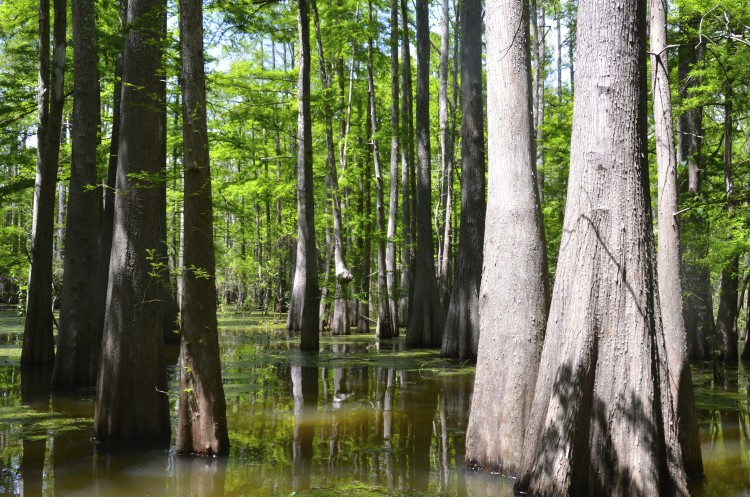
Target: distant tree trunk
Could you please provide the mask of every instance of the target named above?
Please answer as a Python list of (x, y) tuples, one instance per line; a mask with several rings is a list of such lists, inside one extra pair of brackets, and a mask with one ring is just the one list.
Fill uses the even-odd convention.
[(461, 211), (460, 234), (457, 261), (457, 268), (450, 297), (450, 302), (444, 330), (441, 355), (462, 360), (476, 358), (480, 332), (479, 307), (479, 294), (482, 271), (486, 204), (485, 195), (485, 162), (482, 90), (482, 39), (481, 35), (482, 9), (481, 0), (463, 0), (461, 16), (461, 54), (462, 64), (461, 87), (462, 96), (461, 149), (462, 162), (461, 177)]
[[(719, 294), (719, 303), (716, 320), (717, 336), (721, 343), (724, 361), (728, 363), (736, 363), (738, 356), (738, 339), (736, 325), (738, 310), (739, 266), (739, 254), (732, 254), (722, 271), (721, 276)], [(733, 205), (735, 192), (733, 177), (733, 160), (732, 156), (733, 144), (733, 96), (732, 81), (728, 79), (725, 84), (724, 121), (724, 177), (728, 216), (733, 217)]]
[[(330, 330), (332, 335), (344, 335), (349, 334), (349, 314), (348, 310), (349, 290), (349, 282), (354, 278), (346, 265), (342, 233), (343, 222), (338, 189), (338, 172), (335, 164), (332, 122), (332, 114), (327, 94), (323, 101), (326, 135), (326, 170), (329, 180), (333, 211), (333, 230), (332, 235), (334, 258), (336, 286)], [(312, 7), (319, 60), (321, 82), (324, 94), (328, 93), (330, 86), (330, 80), (327, 74), (326, 65), (323, 49), (317, 5), (313, 0)]]
[(658, 291), (667, 352), (668, 365), (672, 375), (670, 385), (678, 417), (678, 433), (685, 469), (688, 474), (701, 474), (703, 470), (697, 418), (695, 412), (692, 378), (687, 350), (686, 332), (683, 316), (682, 290), (680, 281), (681, 259), (679, 228), (676, 214), (678, 207), (676, 171), (677, 165), (674, 137), (667, 48), (667, 0), (650, 0), (650, 42), (653, 107), (658, 175), (658, 244), (657, 259)]
[[(382, 172), (377, 135), (377, 122), (374, 79), (373, 74), (373, 40), (371, 35), (368, 41), (368, 62), (367, 66), (368, 84), (368, 96), (370, 124), (370, 135), (373, 157), (376, 191), (376, 227), (378, 276), (377, 280), (378, 296), (378, 318), (376, 328), (376, 335), (383, 339), (391, 339), (395, 334), (394, 329), (396, 324), (392, 321), (389, 305), (389, 292), (387, 284), (386, 261), (385, 221), (384, 206), (384, 192)], [(373, 21), (371, 0), (369, 0), (369, 22)]]
[(521, 469), (515, 488), (536, 495), (628, 496), (633, 495), (688, 495), (670, 387), (670, 374), (658, 303), (647, 156), (646, 72), (646, 5), (642, 2), (619, 3), (615, 0), (580, 0), (578, 5), (577, 58), (569, 183), (562, 239), (550, 311), (531, 413), (527, 425)]
[(101, 202), (101, 192), (97, 176), (97, 132), (100, 120), (97, 44), (94, 0), (81, 0), (72, 3), (72, 17), (74, 60), (74, 83), (72, 141), (72, 159), (67, 227), (65, 237), (64, 273), (58, 337), (58, 346), (52, 381), (58, 387), (76, 388), (95, 385), (99, 356), (100, 332), (96, 327), (96, 300)]
[(58, 167), (62, 117), (64, 101), (64, 84), (66, 37), (66, 0), (54, 0), (54, 24), (52, 61), (50, 70), (50, 50), (49, 43), (50, 25), (48, 0), (39, 0), (39, 53), (38, 98), (37, 167), (34, 194), (31, 245), (31, 265), (27, 293), (26, 314), (21, 359), (21, 364), (30, 365), (52, 364), (54, 359), (52, 276), (54, 217), (54, 206)]
[(94, 425), (95, 438), (107, 446), (147, 446), (167, 448), (170, 440), (169, 402), (166, 394), (167, 382), (163, 353), (162, 304), (159, 299), (160, 278), (153, 275), (158, 259), (158, 245), (161, 241), (158, 222), (159, 194), (160, 185), (150, 179), (161, 174), (159, 151), (162, 124), (158, 99), (161, 59), (161, 31), (160, 16), (153, 14), (167, 7), (161, 0), (129, 0), (125, 25), (132, 26), (127, 32), (123, 62), (122, 93), (114, 224), (107, 303), (100, 369), (97, 379), (97, 395)]
[(400, 324), (405, 327), (409, 320), (409, 307), (415, 275), (414, 253), (416, 234), (412, 229), (413, 223), (413, 202), (415, 193), (411, 189), (411, 172), (414, 168), (414, 138), (411, 63), (409, 33), (408, 12), (406, 0), (401, 0), (402, 28), (401, 57), (402, 70), (401, 101), (402, 135), (405, 141), (401, 147), (402, 226), (402, 268), (400, 290), (400, 300), (398, 314)]
[(440, 301), (435, 274), (433, 243), (431, 223), (431, 175), (429, 101), (429, 53), (430, 49), (428, 9), (427, 0), (416, 0), (417, 34), (417, 74), (416, 121), (418, 172), (419, 179), (417, 191), (417, 252), (414, 284), (409, 307), (409, 324), (407, 334), (407, 342), (408, 346), (435, 347), (441, 345), (444, 322), (443, 310)]
[(180, 384), (176, 450), (180, 453), (207, 455), (227, 454), (229, 450), (225, 400), (221, 373), (216, 312), (215, 261), (213, 243), (213, 223), (211, 181), (207, 130), (204, 61), (202, 4), (200, 0), (180, 0), (181, 79), (183, 118), (184, 216), (185, 228), (184, 253), (184, 277), (181, 312)]
[(449, 124), (448, 75), (450, 33), (449, 0), (442, 0), (440, 60), (439, 70), (438, 117), (440, 149), (441, 188), (440, 197), (436, 211), (436, 226), (442, 239), (438, 248), (437, 277), (440, 297), (446, 308), (448, 303), (450, 283), (449, 278), (451, 236), (452, 191), (454, 159), (453, 146), (453, 131)]
[(287, 325), (288, 330), (301, 331), (301, 349), (306, 350), (318, 350), (319, 343), (318, 322), (318, 308), (320, 295), (318, 283), (314, 212), (314, 191), (312, 165), (313, 160), (310, 103), (310, 44), (308, 0), (298, 0), (298, 24), (300, 44), (299, 48), (298, 129), (297, 191), (298, 205), (298, 236), (296, 265)]
[(484, 267), (478, 300), (480, 329), (477, 368), (466, 442), (466, 462), (473, 466), (514, 476), (519, 468), (523, 448), (525, 423), (529, 415), (548, 309), (548, 278), (542, 215), (537, 187), (535, 165), (530, 53), (528, 36), (529, 12), (526, 1), (517, 0), (510, 2), (491, 2), (487, 4), (487, 30), (489, 190), (484, 243)]
[(543, 132), (542, 127), (544, 120), (544, 103), (545, 55), (545, 0), (532, 0), (532, 4), (530, 17), (532, 24), (534, 70), (532, 82), (533, 92), (533, 106), (534, 126), (536, 145), (536, 163), (537, 179), (540, 202), (543, 201), (544, 172), (543, 167)]
[[(703, 261), (708, 253), (707, 236), (700, 236), (685, 239), (683, 245), (683, 287), (685, 294), (683, 305), (687, 338), (688, 354), (691, 359), (700, 359), (709, 358), (714, 345), (708, 346), (707, 339), (716, 335), (713, 306), (710, 271), (704, 262), (691, 262), (695, 260)], [(688, 176), (688, 192), (694, 195), (701, 195), (701, 180), (702, 107), (685, 110), (678, 118), (679, 138), (678, 163), (687, 164)], [(703, 58), (703, 50), (696, 38), (680, 45), (678, 53), (678, 80), (680, 88), (680, 97), (683, 101), (693, 96), (696, 88), (701, 82), (689, 74)], [(706, 235), (709, 228), (708, 223), (704, 216), (692, 209), (681, 216), (683, 225), (691, 230)], [(701, 16), (696, 16), (689, 21), (691, 29), (698, 29)], [(684, 256), (690, 251), (689, 257)]]
[[(360, 296), (358, 300), (358, 311), (357, 332), (364, 334), (370, 332), (370, 315), (369, 311), (370, 291), (371, 253), (372, 223), (372, 205), (370, 179), (372, 175), (371, 165), (372, 161), (372, 147), (366, 147), (363, 172), (360, 179), (361, 187), (360, 213), (363, 217), (363, 234), (360, 247), (362, 262), (360, 277)], [(368, 110), (365, 122), (365, 136), (371, 136), (371, 123)]]
[(399, 116), (399, 101), (398, 34), (398, 0), (391, 0), (390, 33), (391, 83), (391, 140), (389, 212), (387, 230), (386, 262), (387, 284), (389, 295), (389, 306), (393, 327), (393, 336), (398, 336), (399, 325), (398, 306), (398, 277), (396, 267), (396, 246), (395, 242), (396, 234), (398, 202), (399, 154), (399, 139), (400, 135)]

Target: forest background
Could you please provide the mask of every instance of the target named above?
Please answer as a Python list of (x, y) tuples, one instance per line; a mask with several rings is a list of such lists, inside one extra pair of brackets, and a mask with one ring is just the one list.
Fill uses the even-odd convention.
[[(336, 296), (351, 302), (351, 324), (369, 323), (384, 295), (378, 291), (378, 244), (386, 244), (395, 254), (391, 297), (404, 301), (410, 285), (416, 227), (416, 157), (413, 134), (412, 90), (416, 64), (404, 57), (404, 41), (414, 55), (414, 7), (401, 1), (398, 44), (401, 90), (396, 134), (390, 115), (394, 101), (389, 28), (391, 3), (380, 0), (321, 1), (314, 7), (311, 33), (312, 121), (315, 218), (321, 300), (320, 329), (330, 329)], [(217, 0), (205, 4), (208, 124), (212, 171), (216, 280), (221, 306), (285, 313), (290, 299), (297, 233), (297, 3)], [(669, 31), (670, 68), (678, 144), (678, 186), (683, 268), (683, 296), (690, 357), (735, 360), (740, 354), (750, 359), (750, 348), (736, 348), (738, 337), (747, 327), (750, 273), (747, 204), (750, 186), (750, 140), (748, 91), (750, 7), (745, 3), (681, 0), (670, 4)], [(31, 248), (33, 187), (36, 167), (38, 26), (36, 1), (14, 0), (0, 3), (0, 130), (0, 301), (24, 308)], [(546, 252), (553, 281), (561, 234), (569, 165), (576, 41), (576, 6), (574, 1), (537, 1), (531, 4), (534, 111), (540, 191), (548, 247)], [(460, 2), (445, 0), (431, 4), (430, 92), (433, 247), (441, 300), (447, 310), (459, 238), (461, 210)], [(155, 180), (166, 187), (165, 274), (168, 268), (175, 303), (181, 286), (183, 144), (176, 4), (169, 3), (163, 62), (167, 143), (162, 174)], [(96, 3), (101, 122), (98, 133), (96, 188), (106, 180), (113, 126), (116, 63), (123, 44), (117, 2)], [(53, 285), (57, 299), (62, 285), (65, 226), (71, 170), (72, 48), (68, 43), (60, 151), (56, 190)], [(389, 167), (388, 145), (395, 134), (403, 151), (396, 169)], [(339, 202), (342, 262), (336, 260), (334, 226)], [(337, 289), (338, 261), (352, 274), (351, 285)], [(654, 145), (650, 144), (652, 201), (657, 198)], [(327, 126), (332, 126), (333, 169), (327, 146)], [(399, 322), (405, 326), (405, 302), (400, 303)], [(387, 212), (396, 195), (397, 213)]]

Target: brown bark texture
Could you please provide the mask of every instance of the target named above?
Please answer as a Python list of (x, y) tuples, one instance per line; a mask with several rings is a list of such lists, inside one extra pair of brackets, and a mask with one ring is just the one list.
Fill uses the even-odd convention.
[(64, 84), (66, 37), (66, 0), (54, 0), (54, 23), (52, 59), (51, 63), (49, 39), (50, 33), (49, 0), (39, 0), (39, 25), (38, 121), (36, 173), (32, 219), (31, 258), (21, 363), (27, 365), (52, 364), (54, 359), (52, 275), (55, 194), (57, 178), (64, 97)]
[(515, 489), (535, 495), (642, 496), (688, 494), (676, 428), (677, 422), (669, 381), (670, 373), (658, 302), (647, 156), (646, 70), (646, 3), (640, 2), (619, 3), (615, 0), (580, 0), (578, 10), (576, 77), (569, 183), (563, 233), (552, 300), (531, 413), (528, 420), (522, 462)]
[(519, 467), (524, 445), (524, 429), (529, 417), (548, 309), (548, 282), (544, 232), (536, 180), (528, 30), (516, 28), (529, 25), (529, 11), (525, 1), (491, 1), (487, 5), (488, 131), (489, 184), (484, 244), (484, 264), (479, 295), (479, 312), (480, 330), (476, 376), (466, 443), (466, 461), (471, 466), (515, 476)]
[(180, 385), (176, 451), (180, 453), (207, 455), (227, 454), (229, 449), (225, 399), (221, 371), (216, 311), (215, 261), (213, 243), (212, 197), (206, 114), (205, 77), (203, 50), (202, 4), (200, 0), (180, 0), (181, 79), (183, 119), (184, 215), (184, 274), (181, 312)]
[(416, 213), (417, 217), (417, 251), (415, 265), (415, 278), (409, 306), (409, 324), (407, 332), (407, 345), (414, 347), (437, 347), (441, 345), (444, 322), (443, 310), (439, 298), (435, 270), (431, 218), (431, 169), (430, 146), (429, 93), (429, 57), (430, 47), (428, 9), (427, 0), (416, 0), (417, 49), (417, 62), (416, 125), (418, 172), (417, 205)]
[(298, 124), (297, 196), (298, 202), (298, 233), (297, 254), (287, 327), (290, 331), (301, 331), (301, 349), (306, 350), (318, 350), (319, 343), (318, 318), (320, 295), (318, 282), (314, 214), (314, 193), (312, 163), (313, 162), (310, 101), (310, 50), (309, 5), (308, 0), (298, 0), (299, 64), (298, 103), (299, 107)]
[(159, 142), (161, 135), (160, 103), (158, 99), (161, 58), (159, 12), (167, 6), (159, 0), (132, 0), (128, 2), (126, 24), (132, 27), (126, 35), (123, 64), (121, 112), (113, 236), (105, 322), (98, 378), (94, 427), (95, 437), (106, 446), (146, 446), (164, 448), (169, 446), (170, 436), (166, 373), (163, 354), (162, 303), (160, 299), (161, 278), (158, 274), (157, 256), (160, 239), (158, 219), (160, 181), (154, 181), (160, 174)]
[(667, 43), (667, 0), (650, 0), (650, 64), (651, 70), (658, 185), (657, 189), (658, 223), (658, 244), (657, 259), (659, 299), (669, 367), (671, 372), (670, 385), (679, 421), (678, 433), (685, 469), (688, 474), (701, 474), (703, 470), (697, 418), (695, 413), (692, 378), (687, 350), (687, 343), (682, 300), (680, 235), (677, 214), (678, 208), (677, 185), (677, 159), (675, 147), (671, 97), (669, 81)]
[(57, 352), (52, 381), (55, 386), (73, 388), (95, 385), (100, 348), (100, 333), (96, 320), (96, 301), (101, 197), (97, 174), (97, 131), (100, 119), (97, 47), (94, 0), (80, 0), (72, 3), (72, 18), (74, 61), (73, 115), (72, 126), (72, 158), (65, 238), (64, 269)]
[(481, 30), (477, 28), (482, 23), (482, 3), (477, 0), (463, 0), (461, 15), (461, 55), (462, 63), (461, 86), (462, 97), (461, 146), (462, 165), (461, 174), (461, 211), (459, 241), (456, 268), (444, 330), (441, 352), (443, 356), (463, 360), (476, 358), (480, 334), (479, 305), (479, 292), (482, 270), (486, 204), (485, 195), (485, 164), (482, 81)]

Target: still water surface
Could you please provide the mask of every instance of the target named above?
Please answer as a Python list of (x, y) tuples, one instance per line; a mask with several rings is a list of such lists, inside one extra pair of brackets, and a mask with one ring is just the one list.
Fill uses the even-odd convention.
[[(349, 497), (386, 495), (483, 497), (512, 495), (512, 479), (462, 470), (463, 444), (475, 368), (440, 359), (436, 351), (407, 351), (402, 338), (378, 343), (372, 336), (357, 336), (322, 339), (320, 356), (301, 353), (297, 347), (298, 339), (283, 332), (279, 323), (269, 318), (226, 316), (221, 318), (221, 346), (231, 445), (230, 456), (215, 459), (178, 457), (171, 451), (106, 454), (98, 451), (92, 437), (93, 391), (80, 391), (73, 395), (50, 394), (43, 375), (20, 371), (17, 321), (0, 318), (0, 495), (53, 496), (236, 496), (345, 495)], [(726, 371), (726, 380), (716, 385), (709, 370), (697, 364), (694, 371), (702, 433), (705, 480), (693, 483), (693, 495), (709, 497), (750, 495), (750, 440), (748, 436), (748, 396), (750, 384), (743, 368)], [(176, 417), (176, 351), (170, 350), (171, 406)]]

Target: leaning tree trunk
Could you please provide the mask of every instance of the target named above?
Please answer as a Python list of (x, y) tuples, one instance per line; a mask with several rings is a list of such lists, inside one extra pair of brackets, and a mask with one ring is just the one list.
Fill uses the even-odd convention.
[(517, 473), (524, 444), (524, 428), (529, 415), (548, 309), (548, 280), (543, 223), (536, 179), (528, 30), (517, 27), (529, 25), (529, 11), (526, 1), (516, 0), (511, 2), (489, 2), (487, 6), (488, 122), (489, 190), (484, 245), (484, 268), (479, 296), (480, 333), (476, 376), (466, 443), (466, 460), (469, 465), (510, 475)]
[(61, 128), (64, 100), (64, 84), (66, 37), (66, 0), (54, 0), (54, 23), (52, 64), (50, 69), (49, 34), (50, 30), (49, 0), (39, 0), (39, 48), (37, 166), (34, 194), (31, 245), (31, 258), (21, 363), (26, 365), (39, 364), (51, 364), (54, 359), (52, 273), (54, 223), (54, 207), (59, 157)]
[(670, 372), (659, 310), (649, 192), (645, 74), (646, 3), (611, 0), (580, 0), (578, 10), (578, 43), (569, 185), (562, 240), (552, 300), (531, 413), (528, 419), (521, 469), (515, 489), (537, 495), (642, 496), (661, 495), (688, 495), (670, 386)]
[(676, 170), (677, 165), (672, 114), (672, 107), (668, 71), (667, 36), (667, 0), (650, 0), (650, 42), (653, 107), (658, 175), (658, 252), (657, 265), (659, 296), (669, 368), (672, 373), (670, 384), (679, 422), (678, 435), (686, 472), (690, 474), (702, 474), (702, 460), (697, 419), (695, 413), (692, 378), (687, 350), (686, 332), (684, 323), (681, 281), (681, 257), (679, 227), (676, 213), (678, 209)]
[(482, 0), (464, 0), (461, 13), (462, 61), (461, 90), (462, 94), (461, 151), (462, 158), (460, 234), (456, 270), (443, 336), (441, 355), (462, 360), (476, 358), (480, 333), (479, 306), (479, 293), (482, 270), (486, 204), (485, 197), (485, 163), (482, 88), (481, 30)]
[(298, 196), (298, 236), (296, 265), (287, 325), (288, 330), (301, 331), (301, 349), (306, 350), (318, 350), (319, 343), (318, 322), (318, 310), (320, 295), (318, 284), (314, 210), (314, 191), (312, 165), (313, 160), (310, 103), (310, 44), (308, 0), (298, 0), (298, 24), (300, 43), (299, 53), (298, 128), (297, 190)]
[[(373, 40), (370, 36), (368, 43), (367, 75), (368, 79), (368, 112), (370, 120), (370, 138), (372, 147), (376, 192), (376, 227), (377, 249), (377, 268), (378, 272), (377, 283), (378, 307), (378, 316), (376, 328), (376, 334), (380, 339), (391, 339), (396, 333), (394, 332), (395, 324), (391, 316), (389, 304), (389, 293), (387, 284), (386, 263), (385, 223), (384, 206), (384, 192), (382, 170), (380, 163), (380, 156), (377, 137), (377, 122), (374, 79), (373, 74)], [(369, 9), (369, 19), (372, 24), (372, 5), (370, 0)]]
[(72, 161), (65, 237), (64, 272), (57, 355), (54, 368), (52, 383), (58, 387), (73, 387), (94, 386), (99, 355), (99, 331), (96, 327), (96, 301), (101, 195), (97, 174), (97, 130), (100, 119), (97, 46), (94, 0), (81, 0), (72, 3), (73, 44), (74, 52), (74, 85), (72, 139)]
[(391, 137), (389, 211), (387, 229), (386, 266), (389, 308), (393, 326), (393, 335), (398, 336), (399, 325), (398, 304), (398, 294), (396, 266), (396, 246), (395, 242), (396, 234), (398, 201), (399, 151), (399, 82), (398, 59), (398, 0), (391, 0), (390, 25), (391, 92)]
[(126, 36), (123, 64), (121, 118), (114, 224), (107, 303), (100, 369), (97, 379), (97, 395), (94, 425), (95, 437), (104, 444), (111, 446), (149, 446), (167, 448), (170, 440), (169, 400), (166, 394), (167, 382), (163, 353), (163, 327), (159, 276), (154, 274), (160, 236), (158, 223), (159, 185), (150, 179), (160, 175), (159, 143), (162, 131), (159, 106), (155, 99), (158, 94), (161, 74), (161, 35), (160, 16), (153, 14), (167, 7), (161, 0), (129, 0), (126, 24), (131, 27)]
[(408, 13), (406, 0), (401, 0), (402, 27), (401, 60), (402, 65), (401, 106), (402, 131), (404, 139), (401, 149), (402, 226), (402, 251), (400, 295), (398, 315), (400, 325), (406, 326), (409, 321), (409, 303), (415, 276), (414, 251), (416, 238), (416, 234), (411, 228), (413, 224), (413, 197), (416, 193), (411, 190), (411, 172), (414, 167), (414, 141), (411, 63), (409, 32)]
[(181, 313), (180, 386), (176, 449), (178, 453), (208, 455), (227, 454), (229, 449), (225, 399), (221, 371), (216, 312), (215, 261), (213, 243), (213, 223), (211, 181), (207, 130), (202, 16), (202, 0), (180, 0), (181, 79), (183, 118), (184, 215), (185, 231), (183, 251), (184, 272)]
[(429, 93), (429, 53), (430, 49), (428, 9), (427, 0), (416, 0), (417, 48), (417, 75), (416, 118), (417, 152), (419, 183), (416, 191), (417, 199), (417, 248), (414, 286), (411, 293), (409, 309), (409, 324), (407, 332), (407, 342), (408, 346), (429, 347), (436, 347), (441, 344), (444, 321), (443, 311), (439, 297), (435, 273), (433, 243), (431, 223), (431, 169), (430, 146)]

